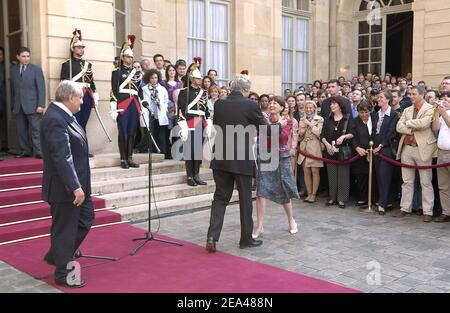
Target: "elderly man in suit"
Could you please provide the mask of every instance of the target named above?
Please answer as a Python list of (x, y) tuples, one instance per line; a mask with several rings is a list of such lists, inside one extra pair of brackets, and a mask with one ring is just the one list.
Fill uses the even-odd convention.
[[(398, 150), (397, 159), (401, 159), (402, 163), (420, 166), (431, 166), (433, 158), (437, 157), (437, 141), (431, 127), (435, 112), (433, 106), (428, 103), (424, 100), (426, 90), (422, 87), (412, 87), (411, 98), (413, 105), (405, 110), (397, 125), (397, 130), (402, 136)], [(433, 218), (434, 194), (432, 183), (432, 170), (419, 170), (421, 186), (422, 186), (422, 205), (424, 216), (424, 222), (431, 222)], [(415, 169), (402, 168), (402, 176), (404, 183), (402, 187), (401, 211), (393, 217), (402, 218), (411, 215), (415, 176)]]
[[(20, 147), (22, 152), (16, 158), (29, 157), (34, 153), (35, 158), (42, 159), (41, 145), (40, 140), (40, 116), (43, 114), (45, 106), (45, 85), (44, 76), (41, 68), (35, 65), (30, 63), (30, 50), (24, 46), (18, 49), (16, 57), (20, 63), (11, 68), (11, 92), (12, 100), (11, 102), (12, 110), (16, 117)], [(29, 128), (31, 130), (32, 148), (29, 142)]]
[[(257, 103), (249, 99), (251, 84), (249, 77), (241, 74), (231, 82), (232, 94), (225, 99), (218, 100), (215, 105), (215, 113), (213, 118), (214, 128), (219, 129), (224, 133), (223, 137), (215, 140), (215, 151), (223, 151), (223, 156), (216, 156), (211, 162), (211, 167), (216, 185), (216, 189), (211, 209), (210, 226), (208, 231), (206, 248), (208, 252), (212, 253), (216, 252), (216, 243), (219, 239), (224, 220), (225, 211), (230, 201), (236, 183), (239, 194), (241, 231), (240, 249), (255, 247), (262, 245), (262, 241), (252, 239), (253, 224), (252, 213), (253, 208), (252, 199), (252, 190), (253, 162), (250, 158), (253, 140), (257, 134), (250, 134), (243, 147), (239, 145), (239, 140), (227, 137), (236, 135), (227, 133), (227, 128), (252, 126), (268, 125)], [(246, 155), (241, 161), (236, 157), (243, 148)], [(228, 149), (234, 149), (234, 155), (230, 158)]]
[(94, 210), (91, 198), (91, 183), (88, 153), (88, 144), (85, 132), (75, 119), (74, 114), (79, 112), (84, 91), (75, 83), (70, 81), (62, 81), (56, 91), (56, 101), (50, 105), (41, 123), (41, 135), (44, 163), (44, 172), (42, 186), (42, 198), (51, 205), (52, 224), (51, 231), (51, 247), (44, 259), (47, 263), (56, 266), (55, 275), (56, 284), (72, 288), (83, 287), (85, 283), (81, 279), (73, 281), (69, 277), (68, 264), (73, 261), (74, 255), (92, 227), (94, 219)]

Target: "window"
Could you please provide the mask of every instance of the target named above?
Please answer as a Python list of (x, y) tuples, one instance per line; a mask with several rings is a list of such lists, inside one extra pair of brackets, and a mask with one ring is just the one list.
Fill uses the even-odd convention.
[(310, 10), (309, 3), (310, 5), (310, 0), (283, 0), (282, 2), (282, 6), (286, 8), (294, 9), (295, 10), (308, 11)]
[(369, 72), (375, 73), (379, 75), (384, 75), (386, 59), (386, 50), (387, 17), (392, 13), (405, 12), (410, 11), (413, 0), (360, 0), (359, 12), (356, 15), (357, 20), (356, 24), (357, 38), (356, 42), (357, 48), (357, 55), (355, 56), (357, 61), (358, 74), (361, 73), (365, 74)]
[(395, 6), (409, 4), (413, 2), (413, 0), (375, 0), (377, 1), (371, 0), (362, 0), (360, 6), (360, 11), (364, 11), (373, 9), (374, 8), (386, 8), (391, 6)]
[(205, 75), (209, 69), (216, 69), (218, 76), (216, 83), (219, 85), (227, 85), (229, 78), (229, 40), (230, 26), (229, 20), (230, 6), (228, 1), (198, 0), (189, 0), (188, 5), (188, 63), (193, 62), (194, 57), (201, 57), (203, 61), (201, 69), (203, 75)]
[(127, 38), (128, 34), (127, 22), (128, 0), (114, 0), (114, 22), (115, 36), (114, 41), (116, 56), (120, 56), (120, 52), (122, 44), (124, 43)]
[(359, 27), (358, 46), (358, 73), (362, 73), (365, 74), (369, 72), (376, 73), (381, 76), (382, 72), (382, 63), (383, 41), (382, 24), (378, 25), (371, 25), (365, 21), (360, 21), (358, 27)]
[(301, 86), (307, 85), (309, 81), (309, 19), (300, 16), (289, 14), (284, 14), (282, 18), (282, 92), (287, 89), (294, 90)]

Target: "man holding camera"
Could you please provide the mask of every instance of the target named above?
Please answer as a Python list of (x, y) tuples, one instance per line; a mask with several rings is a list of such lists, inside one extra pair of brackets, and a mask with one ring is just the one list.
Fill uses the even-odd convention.
[[(438, 164), (450, 163), (450, 103), (446, 102), (438, 102), (437, 100), (435, 112), (435, 118), (432, 125), (435, 132), (439, 132), (438, 141)], [(441, 205), (443, 211), (442, 215), (435, 219), (435, 222), (441, 223), (444, 222), (450, 222), (450, 167), (446, 167), (437, 169), (439, 186)], [(442, 88), (445, 93), (450, 89), (450, 76), (443, 79)]]

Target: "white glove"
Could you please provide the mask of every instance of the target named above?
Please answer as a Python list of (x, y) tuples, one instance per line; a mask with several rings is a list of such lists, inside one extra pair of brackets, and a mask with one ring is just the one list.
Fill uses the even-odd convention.
[(93, 93), (93, 97), (95, 106), (98, 106), (100, 98), (98, 93), (96, 92), (97, 93)]
[(213, 128), (213, 121), (211, 119), (207, 119), (206, 122), (207, 126), (206, 127), (206, 135), (207, 137), (211, 137)]
[(179, 136), (183, 142), (186, 142), (188, 138), (189, 132), (187, 122), (186, 120), (182, 120), (184, 121), (179, 121), (178, 124), (180, 127), (181, 128), (179, 132)]
[(117, 102), (110, 102), (110, 107), (111, 111), (109, 112), (111, 117), (115, 123), (116, 122), (117, 122), (118, 113), (117, 110)]

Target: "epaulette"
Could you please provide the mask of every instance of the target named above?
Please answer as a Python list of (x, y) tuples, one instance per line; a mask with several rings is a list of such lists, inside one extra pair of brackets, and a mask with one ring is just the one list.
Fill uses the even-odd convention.
[(63, 62), (61, 63), (63, 64), (68, 63), (66, 62), (70, 61), (70, 59), (68, 59)]
[(112, 70), (112, 72), (114, 72), (118, 70), (120, 68), (118, 67), (114, 67)]
[(187, 88), (186, 86), (185, 88), (181, 88), (180, 91), (186, 90)]

